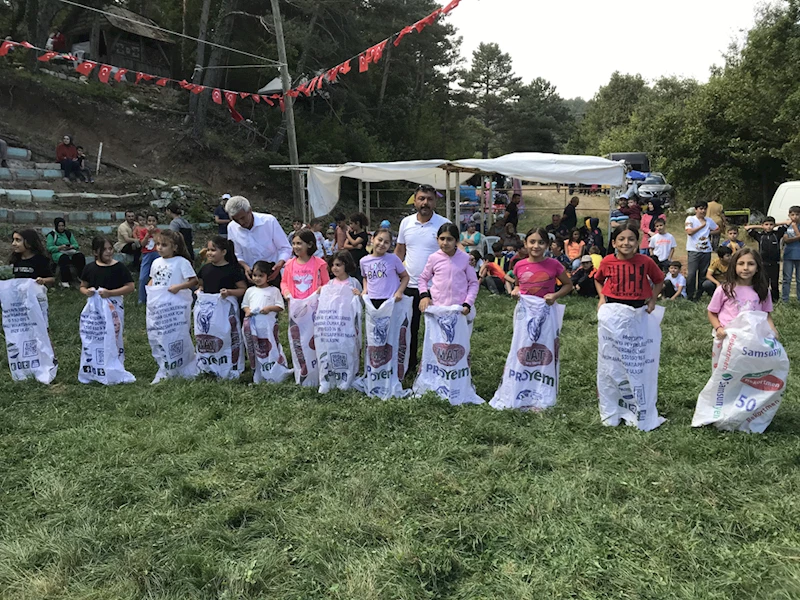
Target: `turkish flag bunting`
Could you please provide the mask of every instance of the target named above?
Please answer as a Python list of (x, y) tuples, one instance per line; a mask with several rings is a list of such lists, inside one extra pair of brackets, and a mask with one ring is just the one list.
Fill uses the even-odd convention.
[(53, 57), (57, 56), (57, 53), (53, 52), (47, 52), (40, 57), (39, 56), (37, 60), (43, 62), (49, 62)]
[(299, 96), (300, 92), (297, 90), (288, 90), (286, 93), (286, 95), (293, 98), (297, 98)]
[(154, 77), (151, 75), (145, 73), (139, 72), (137, 74), (135, 83), (138, 84), (141, 80), (148, 81), (152, 80)]
[(26, 41), (23, 41), (18, 44), (21, 46), (28, 49), (35, 49), (35, 46)]
[(377, 44), (370, 49), (372, 52), (372, 62), (375, 63), (381, 59), (384, 50), (389, 40), (385, 40), (378, 44)]
[(192, 93), (197, 94), (195, 95), (199, 94), (206, 89), (205, 86), (200, 85), (196, 84), (191, 84), (192, 88), (191, 89)]
[(279, 103), (281, 111), (284, 112), (285, 110), (285, 102), (283, 96), (280, 96), (279, 99)]
[(84, 61), (78, 65), (75, 70), (83, 75), (88, 77), (88, 76), (97, 65), (97, 63), (90, 61)]
[(156, 81), (156, 85), (159, 86), (163, 87), (166, 86), (166, 85), (169, 80), (168, 78), (161, 78)]
[(238, 123), (244, 120), (243, 116), (233, 108), (234, 107), (230, 105), (229, 104), (228, 109), (233, 120)]
[(127, 69), (119, 68), (117, 72), (114, 77), (114, 80), (120, 84), (122, 80), (125, 75), (128, 71)]
[(244, 99), (251, 95), (249, 94), (251, 93), (241, 92), (240, 91), (239, 96), (243, 99)]
[(228, 91), (225, 91), (224, 94), (227, 104), (230, 108), (234, 108), (237, 100), (237, 93)]
[(255, 103), (259, 104), (261, 99), (259, 95), (257, 94), (252, 94), (251, 98)]
[(403, 38), (414, 31), (414, 26), (408, 26), (403, 28), (399, 34), (398, 34), (393, 43), (396, 48), (400, 43)]
[(180, 87), (185, 90), (188, 90), (192, 88), (192, 84), (191, 84), (184, 79), (179, 82), (178, 83), (179, 87)]
[(359, 62), (359, 73), (366, 72), (368, 69), (369, 61), (366, 53), (362, 53), (358, 58)]
[(274, 103), (271, 98), (265, 95), (262, 95), (261, 98), (270, 106), (274, 106)]
[(214, 89), (212, 93), (212, 100), (217, 104), (222, 104), (222, 94), (220, 90), (218, 89)]
[(0, 56), (6, 56), (11, 48), (16, 44), (10, 41), (3, 41), (0, 45)]
[(321, 74), (319, 77), (318, 75), (316, 89), (317, 90), (321, 89), (323, 84), (324, 78)]
[(338, 74), (338, 66), (327, 71), (326, 75), (326, 79), (331, 83), (335, 82)]
[(350, 72), (351, 70), (350, 60), (348, 60), (338, 66), (338, 72), (341, 74), (346, 74)]
[(452, 0), (449, 4), (442, 9), (442, 14), (446, 15), (448, 14), (458, 6), (461, 0)]
[(103, 83), (108, 84), (108, 80), (112, 70), (112, 68), (110, 65), (102, 64), (98, 72), (98, 79)]
[(438, 9), (426, 17), (420, 20), (414, 24), (414, 27), (420, 34), (424, 28), (433, 24), (438, 17), (442, 10), (443, 9)]

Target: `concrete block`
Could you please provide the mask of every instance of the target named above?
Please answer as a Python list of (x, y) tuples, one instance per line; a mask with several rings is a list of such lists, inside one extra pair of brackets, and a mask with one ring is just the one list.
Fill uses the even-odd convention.
[(53, 190), (30, 190), (32, 197), (33, 201), (37, 202), (48, 203), (53, 202), (55, 194)]
[(47, 235), (51, 232), (54, 231), (54, 228), (50, 227), (40, 227), (42, 236), (46, 236)]
[(57, 170), (61, 171), (61, 167), (59, 163), (35, 163), (35, 168), (41, 170)]
[(6, 180), (10, 180), (14, 178), (13, 177), (10, 169), (6, 168), (0, 168), (0, 179)]
[(40, 171), (42, 178), (49, 179), (58, 179), (63, 177), (63, 171), (60, 169), (47, 169)]
[(29, 161), (31, 157), (30, 151), (26, 149), (13, 147), (9, 147), (7, 156), (11, 159), (22, 160)]
[(203, 230), (207, 230), (217, 226), (216, 224), (208, 223), (198, 223), (193, 225), (195, 228)]
[(39, 211), (43, 222), (47, 223), (51, 223), (55, 218), (64, 218), (65, 213), (62, 211), (51, 211), (46, 210), (44, 211)]
[(91, 213), (91, 217), (93, 221), (112, 221), (112, 216), (111, 212), (101, 211), (95, 211)]
[(39, 214), (37, 211), (23, 210), (14, 210), (13, 215), (14, 223), (35, 223), (39, 221)]
[(118, 211), (114, 213), (114, 220), (116, 221), (120, 221), (120, 222), (125, 220), (125, 212), (120, 212)]
[(101, 195), (94, 193), (87, 193), (83, 192), (85, 193), (80, 193), (79, 196), (82, 199), (99, 199)]
[(80, 211), (78, 212), (71, 212), (67, 213), (67, 220), (71, 222), (87, 222), (89, 219), (89, 213)]
[(43, 176), (34, 169), (12, 169), (12, 174), (16, 180), (34, 180), (39, 179)]
[(106, 235), (112, 234), (114, 232), (115, 228), (116, 227), (110, 226), (97, 226), (93, 228), (96, 230), (96, 231)]
[(11, 202), (24, 203), (30, 203), (32, 200), (31, 190), (6, 190), (7, 199)]
[(154, 200), (150, 202), (151, 207), (155, 208), (160, 209), (166, 208), (170, 203), (172, 199), (163, 199), (161, 200)]
[(5, 221), (9, 220), (9, 210), (4, 208), (0, 208), (0, 220)]

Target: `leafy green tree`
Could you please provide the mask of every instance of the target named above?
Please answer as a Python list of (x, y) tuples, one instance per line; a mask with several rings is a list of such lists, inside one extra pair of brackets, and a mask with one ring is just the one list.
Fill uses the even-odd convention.
[(558, 94), (552, 84), (542, 78), (536, 78), (528, 85), (520, 87), (518, 100), (512, 105), (506, 118), (499, 127), (504, 134), (504, 149), (510, 152), (517, 151), (559, 152), (570, 136), (574, 123), (574, 119), (568, 106)]

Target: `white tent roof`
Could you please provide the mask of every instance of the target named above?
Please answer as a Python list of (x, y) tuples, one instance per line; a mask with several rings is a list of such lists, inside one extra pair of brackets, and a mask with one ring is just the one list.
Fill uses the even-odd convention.
[(338, 202), (341, 176), (372, 182), (402, 180), (431, 185), (439, 189), (445, 188), (446, 169), (467, 169), (471, 172), (451, 173), (451, 185), (456, 188), (478, 171), (498, 174), (541, 183), (575, 183), (605, 185), (620, 187), (624, 185), (625, 171), (624, 164), (593, 156), (575, 156), (539, 153), (515, 153), (493, 159), (467, 159), (452, 161), (441, 159), (378, 163), (349, 163), (334, 167), (308, 167), (308, 182), (309, 202), (315, 217), (330, 213)]

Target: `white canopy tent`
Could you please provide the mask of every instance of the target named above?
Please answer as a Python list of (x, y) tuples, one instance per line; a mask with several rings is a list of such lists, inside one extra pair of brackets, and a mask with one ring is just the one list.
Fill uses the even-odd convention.
[[(524, 180), (542, 183), (573, 183), (605, 185), (615, 188), (623, 188), (625, 181), (625, 168), (623, 163), (592, 156), (581, 156), (535, 153), (514, 153), (493, 159), (466, 159), (451, 161), (440, 159), (377, 163), (348, 163), (338, 166), (308, 166), (308, 197), (311, 210), (314, 216), (329, 214), (338, 203), (341, 177), (348, 177), (367, 182), (402, 180), (431, 185), (440, 190), (446, 190), (447, 217), (459, 221), (459, 185), (477, 173), (495, 173)], [(456, 190), (451, 201), (451, 184)]]

